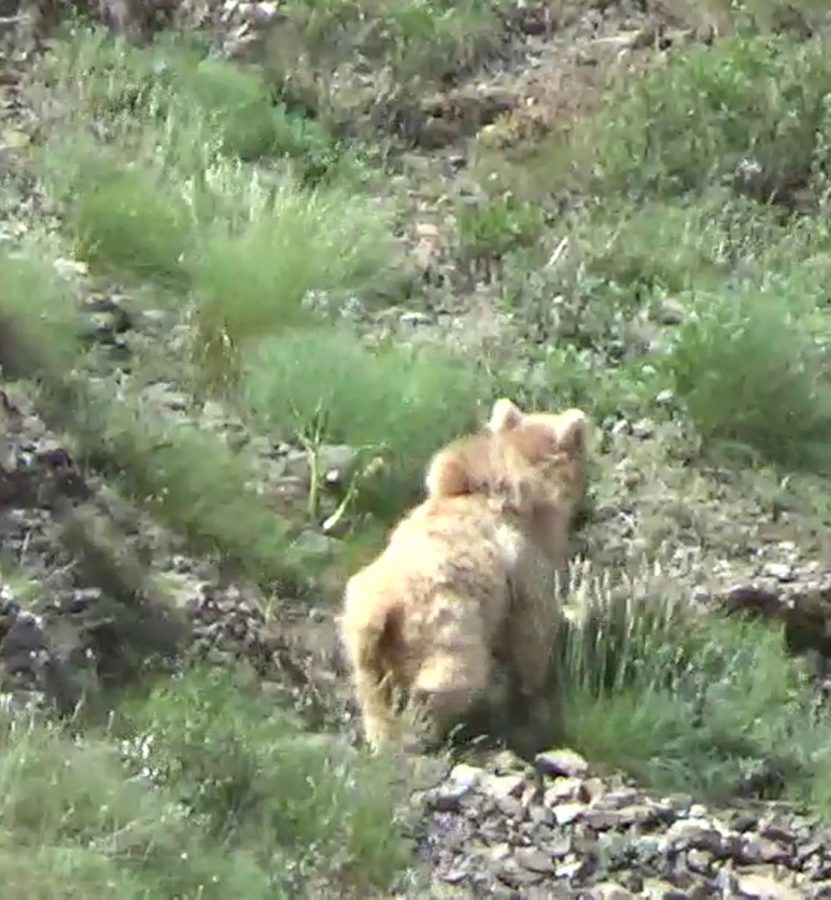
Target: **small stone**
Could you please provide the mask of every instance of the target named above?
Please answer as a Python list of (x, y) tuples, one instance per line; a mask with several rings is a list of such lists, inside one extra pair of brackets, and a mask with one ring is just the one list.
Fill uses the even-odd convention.
[(78, 260), (59, 257), (54, 260), (53, 264), (57, 272), (63, 276), (83, 276), (87, 275), (89, 270), (86, 262)]
[(769, 562), (764, 565), (763, 570), (763, 574), (769, 577), (774, 578), (781, 582), (789, 582), (794, 580), (794, 571), (791, 565), (783, 563)]
[(598, 778), (589, 778), (582, 782), (582, 785), (580, 790), (581, 798), (590, 803), (597, 802), (605, 793), (606, 788), (602, 780)]
[(588, 868), (590, 864), (588, 860), (576, 860), (565, 862), (557, 866), (555, 870), (555, 874), (558, 879), (573, 879), (578, 878), (583, 871)]
[(310, 556), (321, 557), (327, 557), (332, 554), (338, 543), (336, 539), (329, 536), (313, 530), (307, 530), (298, 535), (293, 545), (301, 554)]
[[(641, 892), (645, 897), (652, 898), (661, 898), (661, 900), (666, 900), (666, 898), (674, 898), (679, 896), (679, 892), (675, 886), (664, 880), (656, 878), (650, 878), (644, 880)], [(680, 897), (687, 897), (681, 891)]]
[(666, 834), (666, 838), (673, 849), (684, 849), (688, 847), (707, 850), (711, 852), (719, 852), (722, 844), (722, 838), (718, 831), (705, 824), (691, 820), (679, 820), (671, 825)]
[(784, 847), (774, 841), (755, 835), (751, 835), (739, 845), (737, 854), (739, 861), (747, 863), (773, 863), (787, 861), (790, 855)]
[(557, 778), (545, 792), (544, 797), (544, 803), (548, 806), (554, 806), (564, 801), (577, 800), (580, 796), (583, 783), (580, 779), (567, 777)]
[(665, 298), (660, 304), (655, 312), (655, 320), (659, 323), (665, 325), (677, 325), (683, 323), (685, 316), (685, 307), (679, 300), (672, 298)]
[(713, 863), (712, 857), (704, 851), (696, 849), (691, 849), (687, 854), (687, 864), (690, 869), (695, 872), (706, 875), (710, 873)]
[(588, 808), (586, 804), (580, 803), (568, 803), (555, 806), (552, 810), (556, 822), (561, 825), (565, 825), (573, 822), (584, 814)]
[(293, 478), (300, 479), (304, 484), (308, 485), (310, 474), (308, 454), (302, 450), (292, 449), (286, 454), (284, 462), (284, 469), (286, 476)]
[(520, 848), (515, 851), (514, 857), (519, 865), (534, 872), (545, 874), (553, 872), (555, 868), (551, 856), (539, 849), (531, 847), (532, 848)]
[(546, 751), (538, 754), (535, 758), (535, 764), (541, 773), (548, 776), (567, 776), (577, 778), (587, 775), (589, 767), (587, 761), (579, 754), (569, 749), (559, 749)]
[(402, 324), (414, 327), (427, 325), (431, 324), (431, 319), (427, 314), (415, 311), (401, 313), (399, 320)]
[(504, 750), (497, 753), (490, 762), (489, 768), (494, 774), (498, 775), (513, 774), (519, 772), (525, 773), (529, 768), (528, 764), (513, 752), (509, 750)]
[(736, 874), (737, 887), (741, 895), (748, 898), (758, 898), (766, 900), (799, 900), (803, 895), (798, 891), (767, 876), (755, 874)]
[(506, 842), (502, 842), (490, 847), (487, 854), (491, 864), (499, 863), (507, 859), (511, 856), (511, 846)]
[(469, 874), (468, 867), (465, 860), (463, 862), (440, 874), (440, 878), (445, 882), (449, 884), (458, 884), (465, 880)]
[(623, 811), (598, 809), (589, 809), (583, 814), (582, 819), (589, 826), (596, 831), (605, 831), (616, 828), (624, 824)]
[(660, 820), (659, 811), (653, 806), (641, 804), (631, 806), (622, 808), (619, 813), (621, 826), (637, 825), (641, 826), (657, 824)]
[(610, 791), (604, 795), (604, 805), (615, 808), (621, 808), (637, 801), (638, 797), (638, 793), (634, 789), (626, 788)]
[(646, 439), (652, 436), (655, 431), (655, 423), (651, 420), (643, 418), (637, 421), (632, 424), (632, 432), (635, 437), (642, 439)]
[(509, 858), (504, 861), (499, 867), (497, 871), (497, 877), (512, 888), (521, 888), (536, 884), (542, 879), (543, 874), (522, 867), (515, 859)]
[[(327, 480), (341, 482), (349, 478), (355, 468), (358, 458), (358, 451), (347, 445), (323, 445), (318, 448), (317, 455), (320, 469), (326, 473)], [(331, 477), (333, 472), (337, 478)]]
[(608, 881), (595, 884), (592, 888), (592, 896), (596, 896), (600, 900), (628, 900), (636, 895), (620, 885), (613, 882)]
[(549, 826), (555, 823), (555, 819), (551, 810), (541, 805), (533, 805), (528, 809), (529, 818), (533, 826)]
[(512, 775), (505, 775), (499, 776), (487, 775), (482, 778), (481, 785), (482, 792), (490, 796), (497, 801), (509, 797), (517, 797), (521, 795), (525, 782), (522, 776)]
[(702, 585), (697, 585), (692, 589), (691, 596), (691, 600), (697, 604), (707, 603), (711, 598), (710, 591)]
[(461, 799), (475, 788), (481, 779), (482, 771), (475, 767), (464, 764), (457, 764), (451, 771), (447, 780), (437, 788), (427, 792), (426, 799), (429, 806), (434, 809), (441, 811), (454, 811), (458, 809)]
[(497, 808), (504, 817), (517, 821), (523, 821), (525, 814), (525, 809), (519, 800), (511, 796), (505, 796), (496, 800), (496, 804)]

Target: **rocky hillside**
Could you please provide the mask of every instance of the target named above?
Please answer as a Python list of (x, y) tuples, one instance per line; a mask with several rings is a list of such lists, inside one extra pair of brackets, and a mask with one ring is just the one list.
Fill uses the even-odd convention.
[[(417, 896), (824, 896), (831, 891), (827, 833), (831, 785), (826, 677), (831, 646), (831, 372), (828, 319), (831, 21), (820, 3), (637, 2), (445, 0), (129, 3), (0, 5), (0, 586), (0, 664), (5, 744), (0, 769), (15, 786), (0, 803), (0, 877), (20, 897), (82, 896), (113, 890), (132, 897)], [(418, 495), (422, 465), (437, 445), (474, 426), (499, 395), (538, 409), (580, 404), (595, 421), (591, 494), (576, 539), (571, 605), (586, 614), (562, 648), (569, 680), (568, 744), (529, 760), (477, 746), (406, 762), (366, 756), (333, 627), (344, 576), (377, 550), (387, 527)]]

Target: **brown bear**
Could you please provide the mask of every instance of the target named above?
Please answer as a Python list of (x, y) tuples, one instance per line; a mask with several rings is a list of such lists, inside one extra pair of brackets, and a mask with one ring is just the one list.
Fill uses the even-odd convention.
[(410, 721), (396, 708), (396, 694), (420, 710), (422, 740), (438, 740), (485, 702), (500, 660), (509, 672), (513, 698), (530, 701), (545, 689), (557, 640), (560, 612), (555, 583), (568, 558), (568, 530), (586, 486), (586, 416), (576, 408), (559, 414), (523, 412), (508, 399), (496, 401), (487, 428), (447, 445), (432, 458), (426, 476), (427, 498), (394, 528), (382, 553), (347, 581), (340, 630), (355, 685), (366, 738), (374, 748), (409, 737)]

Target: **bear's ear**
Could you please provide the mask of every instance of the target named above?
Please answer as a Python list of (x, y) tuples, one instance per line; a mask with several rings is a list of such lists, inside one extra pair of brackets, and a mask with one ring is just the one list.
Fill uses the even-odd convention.
[(489, 422), (487, 427), (492, 432), (497, 433), (511, 430), (517, 427), (521, 423), (523, 416), (522, 411), (510, 400), (506, 398), (500, 398), (494, 404)]
[(425, 486), (428, 496), (433, 498), (458, 496), (471, 493), (471, 482), (469, 468), (464, 458), (453, 447), (443, 449), (436, 454), (429, 463), (425, 479)]
[(575, 407), (560, 414), (557, 427), (558, 443), (559, 447), (570, 455), (575, 456), (584, 454), (586, 450), (588, 427), (588, 419), (585, 413)]

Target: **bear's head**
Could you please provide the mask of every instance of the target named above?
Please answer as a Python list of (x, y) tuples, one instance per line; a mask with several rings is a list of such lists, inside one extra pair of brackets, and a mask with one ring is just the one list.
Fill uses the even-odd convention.
[(547, 531), (554, 520), (569, 525), (586, 491), (588, 462), (587, 453), (589, 420), (583, 411), (573, 408), (558, 413), (538, 412), (526, 413), (508, 398), (501, 398), (495, 402), (487, 425), (481, 432), (459, 439), (439, 451), (430, 462), (425, 481), (428, 497), (434, 499), (468, 495), (482, 495), (502, 503), (506, 509), (530, 521), (536, 532)]

